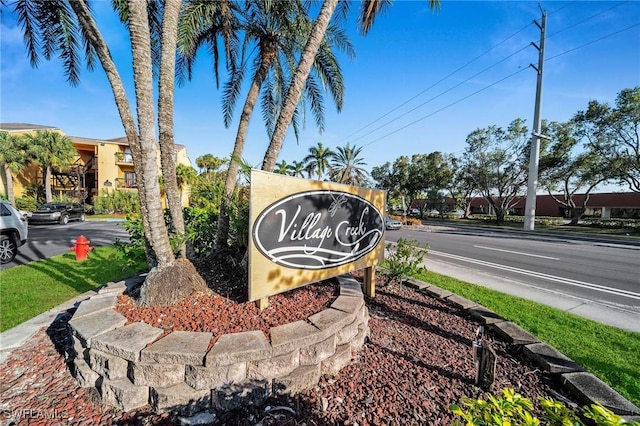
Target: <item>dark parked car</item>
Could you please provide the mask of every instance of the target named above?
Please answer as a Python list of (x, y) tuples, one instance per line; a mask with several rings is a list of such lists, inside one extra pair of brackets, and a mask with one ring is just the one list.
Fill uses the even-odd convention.
[(56, 222), (62, 224), (66, 224), (71, 220), (85, 221), (85, 216), (84, 207), (77, 203), (47, 203), (38, 207), (35, 211), (28, 214), (28, 218), (29, 222), (34, 224), (43, 223), (49, 223)]

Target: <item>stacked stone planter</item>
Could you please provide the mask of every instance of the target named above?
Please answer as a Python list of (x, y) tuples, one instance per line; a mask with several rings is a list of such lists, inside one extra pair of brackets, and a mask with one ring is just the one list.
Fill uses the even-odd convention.
[(81, 302), (69, 323), (73, 331), (76, 355), (71, 371), (81, 387), (97, 387), (104, 403), (126, 411), (150, 404), (156, 412), (173, 411), (187, 414), (210, 406), (219, 409), (232, 409), (242, 404), (259, 403), (273, 393), (292, 393), (315, 386), (322, 374), (333, 375), (351, 362), (352, 358), (363, 346), (369, 331), (368, 324), (369, 317), (360, 284), (351, 278), (339, 277), (340, 294), (330, 307), (302, 321), (271, 328), (271, 343), (260, 330), (222, 335), (208, 351), (212, 333), (176, 331), (161, 338), (163, 330), (141, 322), (126, 325), (126, 318), (114, 310), (118, 297), (126, 288), (124, 282), (107, 285), (91, 298)]

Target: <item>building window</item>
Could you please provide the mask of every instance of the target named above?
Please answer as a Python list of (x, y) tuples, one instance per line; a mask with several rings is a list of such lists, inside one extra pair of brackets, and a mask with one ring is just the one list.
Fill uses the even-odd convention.
[(135, 172), (125, 172), (124, 175), (125, 183), (125, 187), (128, 188), (133, 188), (137, 187), (137, 183), (136, 176)]
[(124, 151), (124, 162), (131, 163), (133, 163), (133, 159), (132, 154), (130, 148), (125, 148)]

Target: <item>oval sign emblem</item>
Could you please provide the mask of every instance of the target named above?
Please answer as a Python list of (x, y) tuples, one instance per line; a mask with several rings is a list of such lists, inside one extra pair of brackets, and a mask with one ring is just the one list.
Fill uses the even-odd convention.
[(252, 236), (256, 246), (263, 255), (280, 265), (292, 268), (317, 270), (330, 268), (353, 262), (375, 249), (383, 236), (384, 230), (382, 214), (373, 204), (359, 196), (344, 192), (328, 190), (317, 190), (294, 194), (280, 200), (268, 207), (259, 214), (254, 224)]

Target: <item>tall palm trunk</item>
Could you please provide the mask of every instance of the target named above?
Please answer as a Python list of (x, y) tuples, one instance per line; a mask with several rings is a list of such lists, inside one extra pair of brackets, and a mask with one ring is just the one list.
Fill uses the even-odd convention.
[(47, 165), (45, 168), (44, 173), (44, 178), (43, 176), (44, 181), (45, 191), (45, 199), (47, 203), (49, 203), (53, 201), (52, 191), (51, 184), (51, 166)]
[(155, 136), (155, 128), (153, 90), (153, 80), (151, 50), (151, 43), (146, 2), (131, 0), (128, 2), (129, 14), (129, 27), (132, 50), (135, 91), (137, 110), (140, 151), (140, 160), (142, 167), (142, 184), (140, 189), (145, 195), (150, 232), (150, 241), (158, 261), (158, 267), (162, 268), (172, 263), (175, 259), (169, 241), (166, 225), (164, 220), (160, 194), (159, 177), (156, 160), (158, 147)]
[[(161, 65), (159, 75), (158, 122), (162, 172), (167, 202), (175, 232), (180, 235), (185, 235), (185, 227), (181, 199), (181, 192), (177, 185), (175, 156), (174, 127), (174, 100), (176, 49), (181, 0), (165, 0), (164, 5), (162, 35)], [(183, 243), (180, 250), (182, 258), (186, 257), (186, 247)]]
[(325, 0), (317, 18), (313, 25), (310, 37), (303, 51), (297, 68), (284, 100), (283, 107), (278, 117), (271, 140), (263, 161), (262, 170), (269, 171), (273, 171), (280, 151), (299, 99), (312, 66), (331, 19), (339, 0)]
[(241, 160), (251, 116), (258, 99), (261, 88), (276, 54), (276, 45), (272, 46), (264, 46), (265, 50), (265, 54), (262, 59), (261, 64), (255, 75), (245, 101), (239, 122), (237, 134), (225, 182), (223, 200), (221, 205), (216, 234), (215, 249), (219, 250), (226, 247), (229, 234), (230, 223), (229, 210), (231, 203), (237, 180), (240, 160)]
[(9, 202), (15, 207), (15, 196), (13, 186), (13, 177), (11, 168), (8, 164), (4, 164), (4, 169), (6, 185), (7, 197)]
[[(70, 4), (83, 28), (85, 34), (92, 45), (110, 83), (116, 104), (134, 160), (134, 169), (137, 176), (142, 176), (143, 172), (141, 162), (135, 160), (139, 158), (141, 154), (139, 138), (135, 123), (123, 83), (116, 66), (112, 59), (110, 52), (84, 0), (70, 0)], [(147, 211), (146, 195), (143, 191), (139, 191), (143, 228), (145, 239), (147, 261), (150, 267), (157, 266), (156, 256), (150, 243), (151, 233)]]

